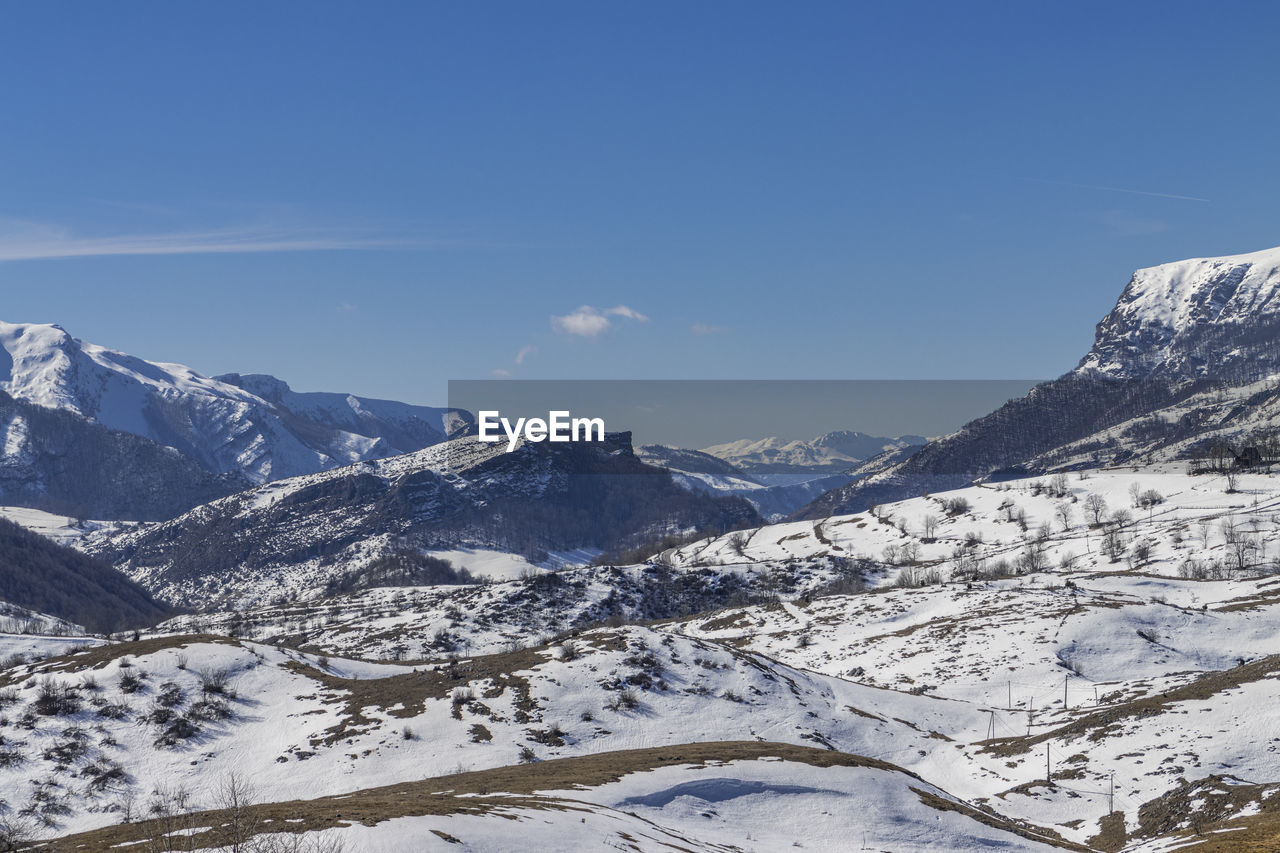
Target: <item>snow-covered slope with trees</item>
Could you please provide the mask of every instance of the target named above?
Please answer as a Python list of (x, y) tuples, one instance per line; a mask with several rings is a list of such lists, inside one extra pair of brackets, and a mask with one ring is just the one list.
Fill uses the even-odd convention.
[[(447, 568), (421, 560), (421, 553), (476, 549), (515, 553), (542, 564), (555, 552), (577, 549), (614, 549), (702, 529), (724, 530), (759, 522), (759, 515), (741, 499), (711, 497), (679, 488), (666, 471), (643, 464), (632, 453), (629, 433), (609, 434), (604, 443), (525, 443), (509, 454), (504, 444), (481, 443), (466, 436), (413, 453), (275, 482), (207, 504), (168, 521), (87, 537), (80, 546), (112, 563), (164, 599), (183, 606), (208, 608), (215, 600), (242, 606), (308, 598), (375, 584), (365, 574), (381, 576), (383, 585), (454, 581)], [(433, 582), (422, 578), (424, 572), (439, 578)]]
[[(657, 703), (663, 687), (700, 694), (698, 678), (721, 653), (769, 670), (763, 682), (707, 685), (726, 721), (704, 731), (670, 718), (666, 704), (649, 704), (645, 726), (671, 724), (673, 735), (643, 729), (644, 745), (671, 744), (688, 731), (737, 739), (736, 702), (746, 700), (755, 738), (821, 745), (893, 763), (971, 808), (990, 809), (1054, 842), (1103, 850), (1163, 850), (1223, 826), (1253, 838), (1279, 805), (1280, 759), (1266, 746), (1280, 726), (1275, 638), (1280, 635), (1280, 485), (1270, 474), (1189, 474), (1183, 465), (1108, 469), (974, 487), (879, 506), (874, 513), (764, 526), (672, 548), (645, 565), (580, 569), (486, 585), (370, 590), (321, 601), (241, 612), (178, 617), (163, 630), (216, 631), (304, 649), (312, 661), (325, 652), (386, 659), (471, 660), (524, 653), (530, 637), (554, 660), (588, 661), (607, 680), (601, 637), (626, 636), (636, 701)], [(460, 838), (495, 839), (484, 821), (397, 823), (389, 817), (374, 838), (397, 838), (393, 829), (438, 828)], [(907, 727), (874, 730), (871, 743), (852, 744), (824, 709), (836, 705), (863, 720)], [(887, 819), (867, 822), (873, 850), (918, 849), (908, 837), (890, 840)], [(789, 693), (801, 704), (786, 712), (795, 740), (765, 726)], [(692, 788), (687, 806), (721, 812)], [(675, 813), (644, 815), (673, 830)], [(662, 619), (645, 629), (621, 627), (636, 619)], [(981, 849), (982, 841), (956, 840), (956, 850)], [(572, 677), (559, 669), (549, 677), (566, 688)], [(870, 793), (845, 792), (851, 805)], [(437, 744), (453, 741), (432, 729)]]

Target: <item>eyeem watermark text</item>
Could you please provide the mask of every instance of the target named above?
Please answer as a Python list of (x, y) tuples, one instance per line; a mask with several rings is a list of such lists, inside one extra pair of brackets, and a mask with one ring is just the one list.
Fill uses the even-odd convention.
[(603, 418), (574, 418), (569, 411), (550, 411), (547, 418), (518, 418), (513, 425), (510, 420), (501, 416), (499, 411), (482, 411), (477, 412), (478, 441), (494, 444), (506, 437), (508, 443), (506, 452), (514, 451), (521, 437), (530, 442), (604, 441), (605, 429)]

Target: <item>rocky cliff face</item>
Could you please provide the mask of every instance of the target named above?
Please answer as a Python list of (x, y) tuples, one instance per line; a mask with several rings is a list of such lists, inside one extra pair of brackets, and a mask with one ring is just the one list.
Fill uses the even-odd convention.
[(1280, 248), (1236, 256), (1188, 260), (1137, 270), (1112, 311), (1098, 324), (1094, 346), (1081, 362), (1076, 371), (1124, 379), (1155, 378), (1174, 379), (1202, 378), (1239, 382), (1256, 380), (1280, 369)]

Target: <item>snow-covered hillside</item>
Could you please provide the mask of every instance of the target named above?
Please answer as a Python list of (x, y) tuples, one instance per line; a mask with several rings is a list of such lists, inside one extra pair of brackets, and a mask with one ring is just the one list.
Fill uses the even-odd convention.
[(676, 485), (665, 471), (642, 464), (632, 453), (629, 433), (617, 433), (600, 443), (525, 443), (509, 454), (504, 446), (462, 437), (412, 453), (270, 483), (196, 508), (169, 521), (86, 537), (80, 547), (105, 559), (167, 601), (203, 610), (235, 603), (242, 606), (311, 598), (371, 585), (360, 573), (390, 558), (443, 553), (457, 569), (471, 565), (490, 575), (494, 552), (517, 555), (526, 565), (544, 567), (561, 561), (579, 563), (584, 555), (705, 528), (723, 530), (761, 520), (748, 503), (688, 492)]
[[(298, 394), (275, 377), (230, 375), (212, 379), (180, 364), (152, 362), (76, 339), (56, 325), (0, 323), (0, 389), (19, 400), (74, 413), (115, 430), (131, 433), (174, 448), (215, 474), (236, 472), (257, 483), (414, 450), (440, 441), (467, 419), (455, 410), (421, 407), (338, 394)], [(20, 454), (23, 435), (10, 425), (4, 435), (4, 455)]]
[[(324, 602), (172, 620), (165, 630), (213, 630), (372, 657), (406, 659), (513, 652), (530, 636), (557, 648), (562, 632), (648, 616), (642, 606), (675, 589), (667, 603), (698, 614), (653, 625), (645, 642), (651, 649), (696, 641), (822, 680), (842, 704), (930, 735), (924, 747), (882, 731), (885, 746), (867, 754), (903, 767), (965, 802), (1058, 833), (1068, 842), (1108, 850), (1156, 850), (1220, 824), (1253, 834), (1280, 779), (1280, 756), (1269, 747), (1280, 709), (1280, 479), (1266, 473), (1189, 475), (1183, 465), (1099, 470), (978, 486), (879, 506), (874, 513), (765, 526), (670, 549), (648, 566), (584, 568), (483, 586), (366, 591)], [(802, 697), (806, 709), (791, 722), (828, 736), (821, 707)], [(679, 651), (662, 664), (667, 684), (688, 677), (672, 671), (703, 652)], [(736, 597), (742, 602), (707, 612), (708, 602)], [(846, 700), (851, 683), (874, 692)], [(481, 839), (490, 830), (459, 820)], [(864, 749), (830, 738), (840, 752)]]
[(116, 522), (81, 519), (25, 507), (0, 506), (0, 518), (6, 519), (35, 532), (61, 545), (73, 545), (88, 534), (101, 531), (116, 531), (132, 526), (131, 522)]
[[(1002, 839), (1009, 849), (1044, 850), (1055, 833), (983, 814), (918, 773), (925, 763), (942, 776), (963, 777), (961, 752), (934, 747), (983, 724), (981, 710), (806, 673), (708, 641), (635, 627), (591, 632), (544, 647), (521, 648), (495, 655), (409, 666), (363, 663), (208, 637), (163, 637), (99, 647), (11, 670), (0, 678), (6, 716), (0, 777), (10, 813), (41, 823), (44, 834), (64, 835), (178, 810), (217, 807), (228, 779), (252, 780), (255, 798), (268, 803), (374, 791), (391, 784), (577, 756), (600, 756), (612, 778), (579, 764), (576, 777), (557, 776), (558, 763), (533, 774), (534, 790), (558, 797), (580, 782), (599, 790), (574, 796), (601, 807), (587, 833), (603, 832), (618, 811), (649, 822), (708, 843), (737, 843), (756, 848), (778, 837), (800, 840), (805, 834), (759, 821), (734, 821), (744, 807), (771, 800), (788, 815), (794, 808), (826, 811), (824, 837), (859, 825), (834, 813), (854, 800), (880, 802), (900, 819), (864, 827), (870, 849), (924, 850), (939, 831), (960, 845)], [(393, 818), (422, 814), (411, 809), (384, 814), (375, 838), (403, 839), (394, 846), (362, 849), (409, 850)], [(485, 793), (523, 793), (518, 771), (489, 775)], [(466, 821), (449, 821), (449, 834), (483, 838), (494, 830)], [(333, 810), (316, 814), (296, 806), (290, 817), (333, 820)], [(711, 804), (711, 814), (696, 822), (688, 809), (699, 802)], [(136, 835), (178, 825), (152, 823), (121, 831)], [(862, 771), (818, 773), (805, 764)], [(628, 752), (668, 746), (654, 756)], [(759, 761), (788, 758), (790, 768)]]

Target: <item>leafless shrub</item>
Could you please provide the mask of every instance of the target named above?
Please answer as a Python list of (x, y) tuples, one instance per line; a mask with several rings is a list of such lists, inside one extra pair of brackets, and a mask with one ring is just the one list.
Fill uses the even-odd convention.
[(639, 697), (637, 692), (631, 688), (624, 688), (617, 693), (605, 706), (607, 710), (615, 711), (626, 710), (635, 710), (639, 705)]
[(216, 695), (234, 698), (236, 693), (230, 688), (229, 683), (233, 673), (231, 669), (223, 667), (224, 668), (210, 668), (197, 671), (202, 693), (209, 695)]
[(81, 708), (80, 698), (73, 688), (47, 677), (40, 682), (36, 699), (32, 703), (33, 710), (38, 714), (44, 716), (67, 716), (77, 713)]

